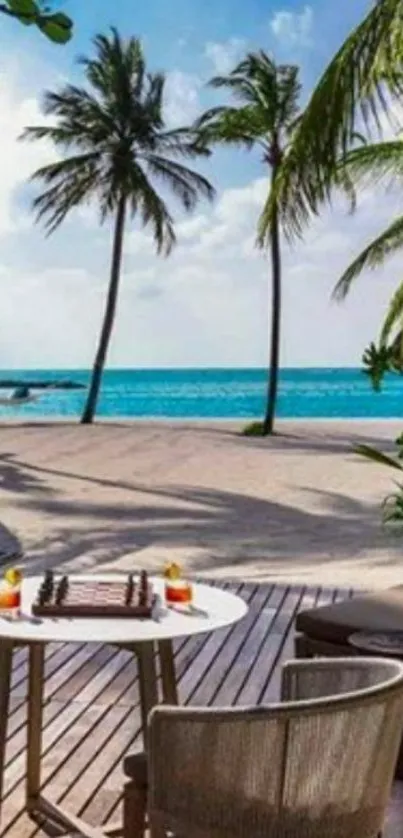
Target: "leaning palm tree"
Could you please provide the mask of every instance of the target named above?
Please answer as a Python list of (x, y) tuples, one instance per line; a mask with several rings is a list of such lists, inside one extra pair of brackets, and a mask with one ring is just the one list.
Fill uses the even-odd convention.
[[(278, 65), (263, 51), (247, 55), (227, 76), (214, 77), (210, 82), (211, 87), (227, 89), (238, 100), (236, 104), (213, 108), (204, 114), (195, 126), (203, 142), (209, 144), (236, 145), (247, 149), (256, 148), (260, 151), (262, 162), (271, 172), (271, 184), (275, 182), (282, 165), (287, 146), (295, 127), (299, 111), (298, 105), (301, 88), (298, 77), (298, 67), (288, 65)], [(270, 368), (266, 409), (262, 430), (264, 435), (273, 433), (276, 410), (280, 353), (281, 303), (281, 234), (278, 213), (274, 210), (267, 242), (270, 251), (272, 272), (272, 296)]]
[(368, 14), (350, 35), (326, 68), (315, 89), (293, 136), (288, 153), (262, 215), (260, 230), (261, 241), (269, 240), (273, 215), (279, 215), (285, 234), (291, 239), (302, 234), (308, 221), (319, 212), (322, 204), (331, 198), (339, 161), (350, 148), (356, 131), (369, 130), (380, 125), (381, 114), (389, 114), (391, 104), (402, 92), (401, 58), (403, 42), (403, 0), (376, 0), (370, 3)]
[(151, 228), (158, 254), (168, 255), (175, 243), (174, 220), (166, 204), (155, 188), (155, 180), (169, 189), (187, 211), (192, 210), (200, 197), (213, 198), (213, 189), (206, 178), (179, 162), (179, 158), (190, 159), (208, 153), (188, 129), (169, 129), (165, 124), (164, 105), (165, 77), (159, 73), (152, 74), (147, 71), (141, 43), (137, 38), (122, 40), (114, 28), (109, 36), (99, 35), (94, 39), (95, 57), (78, 59), (85, 72), (86, 86), (79, 87), (68, 85), (58, 92), (46, 92), (44, 102), (44, 113), (56, 118), (54, 125), (28, 127), (22, 139), (35, 140), (49, 139), (64, 155), (61, 161), (42, 167), (32, 176), (47, 187), (34, 201), (37, 219), (44, 219), (48, 233), (53, 232), (71, 211), (88, 201), (96, 201), (99, 207), (101, 223), (110, 218), (115, 218), (110, 278), (103, 322), (82, 423), (92, 423), (95, 412), (115, 316), (122, 262), (125, 226), (129, 216), (138, 218), (143, 225)]

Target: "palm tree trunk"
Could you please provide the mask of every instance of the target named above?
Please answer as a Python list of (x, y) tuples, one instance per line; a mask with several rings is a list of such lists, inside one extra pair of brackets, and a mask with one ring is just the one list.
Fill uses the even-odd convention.
[(86, 403), (81, 419), (81, 424), (88, 424), (92, 423), (96, 410), (102, 377), (115, 317), (119, 285), (121, 269), (123, 241), (126, 211), (126, 198), (122, 196), (118, 205), (115, 223), (110, 281), (100, 339), (94, 363), (90, 385)]
[[(274, 433), (274, 426), (276, 411), (280, 353), (281, 304), (281, 261), (280, 238), (280, 230), (277, 210), (273, 215), (271, 233), (272, 290), (271, 336), (270, 361), (267, 401), (265, 417), (263, 425), (263, 435), (269, 435)], [(273, 179), (275, 176), (275, 171), (273, 171)]]

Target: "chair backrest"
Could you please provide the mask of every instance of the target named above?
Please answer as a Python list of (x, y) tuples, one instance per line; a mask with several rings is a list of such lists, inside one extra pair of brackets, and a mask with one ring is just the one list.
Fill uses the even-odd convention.
[(149, 744), (150, 774), (149, 811), (152, 830), (169, 829), (194, 838), (259, 838), (372, 838), (381, 830), (391, 787), (403, 725), (403, 665), (396, 660), (354, 659), (299, 662), (285, 669), (284, 690), (289, 698), (300, 699), (264, 707), (239, 709), (155, 708), (150, 717)]

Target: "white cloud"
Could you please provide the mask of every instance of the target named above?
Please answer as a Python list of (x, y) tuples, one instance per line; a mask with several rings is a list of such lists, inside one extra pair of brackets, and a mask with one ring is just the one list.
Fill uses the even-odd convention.
[(177, 126), (185, 125), (191, 123), (196, 116), (200, 111), (200, 90), (202, 86), (202, 80), (195, 74), (186, 73), (179, 70), (175, 70), (167, 74), (166, 91), (166, 101), (165, 110), (167, 121), (170, 125)]
[(205, 47), (204, 53), (206, 58), (213, 64), (213, 73), (219, 75), (225, 75), (229, 73), (240, 59), (246, 48), (246, 40), (234, 37), (224, 42), (208, 42)]
[(270, 27), (272, 32), (276, 38), (283, 46), (290, 47), (306, 47), (312, 45), (313, 10), (311, 6), (306, 5), (301, 12), (292, 12), (284, 10), (280, 10), (274, 13), (270, 21)]
[(28, 213), (15, 206), (15, 200), (17, 187), (24, 184), (35, 169), (44, 164), (50, 162), (56, 157), (49, 144), (45, 142), (40, 144), (16, 141), (24, 129), (29, 124), (43, 124), (47, 121), (41, 114), (37, 101), (31, 94), (27, 94), (16, 69), (10, 73), (6, 67), (0, 75), (0, 145), (1, 149), (0, 160), (0, 235), (18, 231), (29, 222)]

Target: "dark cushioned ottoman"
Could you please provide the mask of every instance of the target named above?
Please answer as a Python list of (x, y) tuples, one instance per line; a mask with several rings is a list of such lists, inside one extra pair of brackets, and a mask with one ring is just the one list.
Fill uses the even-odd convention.
[[(363, 595), (337, 603), (302, 612), (297, 616), (295, 625), (297, 633), (295, 641), (296, 657), (329, 656), (358, 654), (356, 650), (349, 646), (348, 639), (351, 634), (358, 631), (382, 632), (395, 631), (403, 631), (403, 585), (392, 589)], [(400, 752), (396, 776), (403, 780), (403, 746)]]
[(296, 629), (306, 640), (308, 652), (311, 640), (313, 654), (317, 644), (341, 646), (346, 654), (348, 649), (348, 637), (355, 631), (403, 631), (403, 585), (392, 589), (363, 595), (334, 604), (301, 612), (296, 619)]

